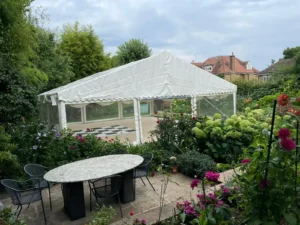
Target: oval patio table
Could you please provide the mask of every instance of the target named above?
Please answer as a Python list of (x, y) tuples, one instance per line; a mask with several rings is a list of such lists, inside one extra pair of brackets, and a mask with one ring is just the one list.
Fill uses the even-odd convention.
[(142, 163), (143, 159), (141, 156), (129, 154), (122, 154), (120, 155), (111, 155), (86, 159), (63, 165), (51, 170), (44, 175), (44, 179), (50, 182), (61, 183), (63, 188), (62, 188), (64, 200), (64, 211), (67, 213), (71, 220), (75, 220), (80, 218), (85, 217), (85, 207), (83, 183), (85, 181), (97, 179), (118, 174), (122, 176), (122, 183), (120, 193), (120, 198), (122, 203), (130, 202), (135, 200), (135, 188), (134, 173), (133, 169)]

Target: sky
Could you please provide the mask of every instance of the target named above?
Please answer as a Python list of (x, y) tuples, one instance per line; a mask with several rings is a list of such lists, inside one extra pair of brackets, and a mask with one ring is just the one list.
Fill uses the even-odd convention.
[(201, 62), (210, 57), (222, 55), (231, 55), (233, 51), (235, 56), (244, 61), (250, 61), (255, 68), (262, 70), (271, 64), (271, 60), (282, 58), (282, 53), (285, 48), (300, 45), (300, 0), (33, 0), (32, 9), (44, 9), (48, 19), (44, 26), (61, 31), (63, 24), (78, 22), (82, 24), (90, 24), (104, 44), (106, 52), (115, 53), (119, 45), (132, 38), (140, 38), (151, 47), (154, 54), (164, 51), (168, 51), (188, 62), (194, 61)]

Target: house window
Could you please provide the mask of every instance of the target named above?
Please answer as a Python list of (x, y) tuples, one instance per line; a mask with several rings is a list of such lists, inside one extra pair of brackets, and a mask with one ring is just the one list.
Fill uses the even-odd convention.
[(205, 66), (205, 70), (208, 71), (212, 71), (212, 66)]
[(252, 65), (249, 61), (247, 64), (247, 70), (251, 70), (252, 69)]
[(270, 76), (268, 75), (263, 75), (263, 81), (266, 81), (270, 79)]

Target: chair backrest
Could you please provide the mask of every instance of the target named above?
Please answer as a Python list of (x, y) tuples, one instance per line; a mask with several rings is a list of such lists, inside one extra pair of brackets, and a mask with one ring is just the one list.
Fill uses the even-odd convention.
[(1, 184), (4, 186), (8, 194), (12, 200), (13, 203), (16, 204), (20, 204), (20, 198), (19, 200), (20, 194), (17, 192), (22, 190), (20, 189), (19, 184), (17, 181), (10, 179), (3, 179), (5, 180), (1, 180)]
[(122, 180), (122, 176), (118, 175), (114, 175), (112, 176), (106, 177), (95, 180), (92, 180), (88, 182), (91, 190), (92, 190), (93, 194), (96, 195), (97, 190), (103, 192), (110, 192), (115, 194), (119, 193), (121, 186)]
[(143, 163), (139, 166), (144, 166), (149, 167), (149, 166), (151, 163), (153, 158), (153, 154), (151, 153), (146, 153), (141, 156), (145, 159), (144, 160)]
[(32, 178), (39, 179), (39, 180), (43, 180), (43, 177), (46, 171), (45, 172), (45, 167), (41, 165), (37, 164), (28, 164), (24, 166), (24, 169), (25, 173), (29, 175), (31, 179)]

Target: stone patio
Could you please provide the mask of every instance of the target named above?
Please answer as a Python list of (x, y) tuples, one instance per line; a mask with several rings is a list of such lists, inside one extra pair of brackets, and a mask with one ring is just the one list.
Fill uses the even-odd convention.
[[(156, 191), (154, 192), (147, 181), (144, 179), (146, 186), (144, 186), (140, 179), (136, 180), (136, 201), (122, 205), (123, 213), (123, 220), (121, 217), (119, 208), (114, 200), (106, 200), (102, 203), (107, 206), (111, 205), (116, 211), (116, 216), (112, 222), (112, 224), (119, 225), (124, 224), (136, 218), (145, 219), (148, 225), (157, 221), (158, 221), (159, 213), (161, 187), (164, 182), (165, 175), (157, 173), (154, 177), (149, 178)], [(75, 221), (70, 221), (68, 217), (63, 210), (63, 198), (60, 185), (56, 185), (51, 188), (52, 204), (53, 208), (50, 210), (48, 194), (46, 190), (43, 191), (43, 196), (47, 221), (47, 225), (55, 225), (59, 224), (64, 225), (82, 225), (87, 223), (91, 220), (92, 216), (89, 209), (89, 188), (87, 183), (85, 182), (84, 186), (85, 196), (86, 217)], [(192, 179), (181, 174), (173, 174), (170, 179), (165, 195), (165, 203), (161, 219), (167, 218), (173, 215), (175, 206), (177, 201), (185, 199), (189, 200), (196, 195), (197, 191), (196, 189), (192, 191), (190, 188), (190, 184)], [(31, 204), (28, 209), (25, 205), (19, 218), (23, 220), (29, 225), (40, 225), (44, 224), (41, 203), (39, 202)], [(220, 179), (221, 182), (226, 181), (232, 177), (234, 171), (227, 171), (221, 174)], [(11, 207), (11, 200), (6, 196), (1, 196), (1, 200), (6, 206)], [(220, 184), (206, 190), (209, 192), (219, 188)], [(96, 204), (94, 196), (93, 199), (93, 210), (96, 210)], [(131, 219), (129, 215), (132, 210), (135, 214)], [(14, 205), (13, 209), (17, 209)]]

